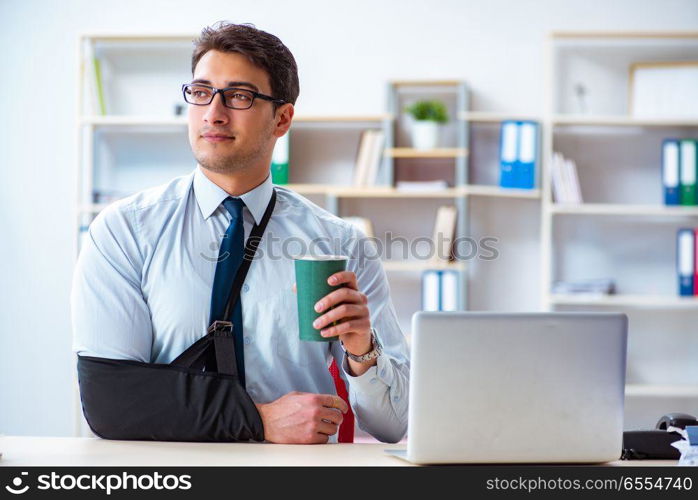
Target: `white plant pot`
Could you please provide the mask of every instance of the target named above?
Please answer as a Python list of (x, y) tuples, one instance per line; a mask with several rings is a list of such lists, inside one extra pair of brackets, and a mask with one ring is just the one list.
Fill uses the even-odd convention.
[(439, 138), (439, 123), (432, 121), (418, 121), (413, 121), (412, 128), (412, 139), (414, 148), (422, 150), (434, 149), (438, 146)]

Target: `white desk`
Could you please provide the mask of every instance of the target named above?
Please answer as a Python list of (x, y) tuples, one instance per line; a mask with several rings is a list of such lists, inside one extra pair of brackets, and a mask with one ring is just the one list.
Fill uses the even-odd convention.
[[(406, 444), (337, 444), (315, 445), (288, 445), (245, 443), (196, 443), (133, 441), (114, 441), (94, 438), (46, 437), (2, 436), (0, 440), (0, 466), (241, 466), (410, 466), (407, 462), (385, 454), (384, 449), (404, 449)], [(623, 461), (613, 462), (604, 465), (637, 466), (676, 465), (676, 460), (660, 461)]]

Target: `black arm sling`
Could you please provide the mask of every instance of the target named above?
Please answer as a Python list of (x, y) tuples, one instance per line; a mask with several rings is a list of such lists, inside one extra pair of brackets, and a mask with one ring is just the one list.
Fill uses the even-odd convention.
[[(119, 360), (87, 356), (78, 356), (77, 368), (83, 412), (90, 427), (96, 435), (106, 439), (184, 441), (264, 441), (263, 423), (256, 407), (238, 377), (232, 322), (216, 320), (209, 326), (207, 333), (169, 364), (147, 363), (130, 360)], [(245, 245), (243, 260), (237, 271), (223, 317), (230, 318), (242, 286), (276, 202), (276, 193), (273, 189), (271, 199), (259, 225), (254, 225)]]

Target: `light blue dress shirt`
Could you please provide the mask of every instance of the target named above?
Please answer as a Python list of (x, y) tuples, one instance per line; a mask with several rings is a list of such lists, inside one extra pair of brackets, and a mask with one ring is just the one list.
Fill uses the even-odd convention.
[[(255, 403), (268, 403), (292, 391), (331, 394), (336, 392), (328, 367), (333, 358), (338, 362), (359, 427), (381, 441), (396, 442), (406, 434), (407, 425), (409, 365), (408, 347), (398, 323), (384, 269), (358, 229), (288, 189), (276, 185), (277, 202), (241, 292), (243, 319), (245, 372), (248, 392)], [(231, 217), (221, 202), (229, 195), (207, 178), (198, 166), (191, 174), (179, 177), (164, 185), (146, 190), (107, 206), (92, 222), (83, 243), (74, 274), (71, 302), (74, 335), (73, 350), (81, 355), (155, 363), (169, 363), (207, 332), (212, 287), (220, 244)], [(339, 342), (299, 342), (293, 259), (289, 256), (306, 252), (349, 255), (348, 269), (357, 274), (359, 288), (368, 298), (371, 322), (384, 349), (376, 365), (360, 376), (349, 376), (348, 364)], [(274, 188), (270, 175), (262, 184), (240, 196), (246, 206), (242, 213), (246, 239), (254, 223), (260, 222)]]

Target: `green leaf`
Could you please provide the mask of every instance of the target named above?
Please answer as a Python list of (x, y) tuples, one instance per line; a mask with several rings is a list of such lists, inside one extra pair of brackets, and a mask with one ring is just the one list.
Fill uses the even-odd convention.
[(446, 123), (449, 119), (447, 109), (443, 102), (436, 100), (421, 100), (405, 108), (405, 111), (413, 116), (415, 120), (424, 121), (433, 121), (439, 123)]

